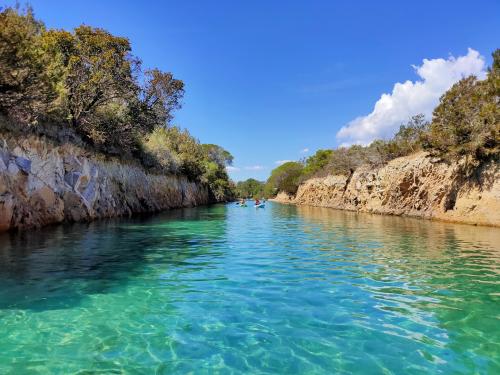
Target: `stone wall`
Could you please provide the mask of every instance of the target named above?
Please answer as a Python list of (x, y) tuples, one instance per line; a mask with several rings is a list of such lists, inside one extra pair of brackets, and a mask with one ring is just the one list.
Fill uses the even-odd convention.
[(207, 187), (189, 181), (184, 177), (149, 174), (141, 165), (109, 158), (86, 150), (71, 143), (55, 143), (43, 137), (33, 135), (27, 136), (16, 136), (8, 132), (0, 133), (0, 231), (38, 227), (53, 223), (83, 221), (138, 213), (153, 212), (174, 208), (207, 204), (210, 200)]
[(277, 196), (276, 200), (285, 203), (318, 206), (355, 211), (416, 217), (471, 224), (500, 226), (500, 171), (498, 162), (491, 162), (484, 165), (472, 175), (466, 177), (460, 164), (446, 164), (422, 152), (410, 156), (394, 159), (385, 166), (378, 168), (361, 167), (350, 176), (330, 176), (308, 180), (298, 188), (297, 195), (291, 197), (282, 193)]

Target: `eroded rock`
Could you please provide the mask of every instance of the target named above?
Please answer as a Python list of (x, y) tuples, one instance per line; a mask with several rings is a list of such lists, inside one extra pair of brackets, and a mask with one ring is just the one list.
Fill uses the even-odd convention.
[(200, 205), (209, 203), (209, 194), (206, 186), (190, 182), (183, 176), (152, 175), (138, 165), (124, 163), (117, 159), (110, 160), (98, 155), (90, 155), (89, 152), (71, 144), (56, 145), (44, 139), (34, 136), (20, 138), (4, 132), (0, 137), (0, 231), (29, 228), (67, 221), (86, 221), (101, 218), (126, 215), (142, 212), (154, 212), (171, 208)]
[(473, 224), (500, 226), (500, 170), (498, 162), (490, 162), (479, 169), (474, 178), (463, 178), (458, 164), (449, 165), (438, 161), (423, 152), (393, 160), (383, 167), (374, 169), (366, 167), (358, 168), (350, 177), (342, 176), (330, 176), (308, 180), (300, 186), (295, 197), (279, 194), (276, 199), (282, 202), (384, 214), (401, 215)]

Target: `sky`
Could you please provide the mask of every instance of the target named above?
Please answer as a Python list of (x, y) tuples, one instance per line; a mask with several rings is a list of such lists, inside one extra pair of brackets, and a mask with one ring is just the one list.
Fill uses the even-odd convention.
[[(81, 24), (104, 28), (116, 35), (128, 37), (132, 45), (132, 53), (142, 59), (144, 68), (158, 68), (171, 72), (185, 83), (184, 107), (176, 113), (175, 124), (186, 128), (203, 143), (216, 143), (230, 151), (235, 159), (229, 175), (236, 181), (252, 177), (264, 181), (279, 163), (308, 157), (318, 149), (345, 146), (355, 143), (366, 144), (377, 138), (388, 138), (411, 115), (421, 113), (430, 116), (441, 94), (463, 76), (474, 74), (482, 77), (491, 62), (491, 52), (500, 46), (500, 0), (454, 1), (319, 1), (201, 1), (79, 1), (31, 0), (35, 13), (49, 28), (71, 29)], [(12, 5), (14, 1), (0, 1), (4, 5)]]

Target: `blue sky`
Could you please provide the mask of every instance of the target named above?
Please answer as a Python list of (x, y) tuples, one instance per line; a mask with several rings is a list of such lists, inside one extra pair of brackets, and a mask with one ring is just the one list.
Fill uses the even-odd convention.
[[(155, 67), (172, 72), (187, 85), (183, 108), (177, 113), (175, 123), (186, 128), (204, 143), (217, 143), (229, 150), (235, 157), (235, 168), (230, 175), (236, 180), (252, 177), (264, 180), (279, 160), (295, 160), (309, 155), (319, 148), (330, 148), (354, 142), (369, 142), (374, 136), (388, 136), (394, 127), (383, 124), (397, 121), (407, 111), (419, 109), (426, 112), (441, 90), (464, 72), (482, 73), (491, 60), (490, 53), (500, 46), (500, 2), (496, 0), (458, 1), (224, 1), (67, 1), (31, 0), (37, 16), (49, 27), (70, 29), (82, 23), (105, 28), (115, 34), (128, 37), (133, 45), (133, 53), (142, 59), (144, 67)], [(396, 114), (384, 112), (387, 100), (403, 109)], [(418, 84), (396, 85), (408, 80), (428, 82), (427, 86)], [(429, 96), (423, 103), (404, 103), (404, 101)], [(374, 107), (382, 94), (393, 92), (381, 102), (375, 112)], [(466, 56), (463, 61), (450, 60), (450, 56)], [(413, 66), (422, 67), (420, 76)], [(441, 82), (435, 82), (443, 76), (449, 77)], [(347, 125), (347, 129), (338, 135), (339, 130)], [(5, 6), (14, 2), (4, 1)]]

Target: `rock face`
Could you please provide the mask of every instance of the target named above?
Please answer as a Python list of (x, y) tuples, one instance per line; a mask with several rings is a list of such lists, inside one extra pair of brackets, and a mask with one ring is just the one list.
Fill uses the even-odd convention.
[(189, 181), (183, 177), (150, 174), (138, 165), (107, 159), (101, 155), (91, 153), (72, 144), (57, 145), (43, 138), (35, 136), (16, 137), (9, 133), (2, 133), (0, 137), (0, 231), (38, 227), (54, 223), (79, 221), (157, 211), (174, 208), (207, 204), (210, 200), (208, 188)]
[(480, 225), (500, 226), (500, 169), (497, 161), (481, 166), (473, 176), (466, 178), (458, 164), (450, 165), (437, 161), (422, 152), (413, 155), (396, 159), (379, 168), (360, 167), (350, 176), (330, 176), (308, 180), (300, 186), (295, 197), (280, 193), (275, 200), (285, 203), (291, 203), (382, 214), (400, 215)]

